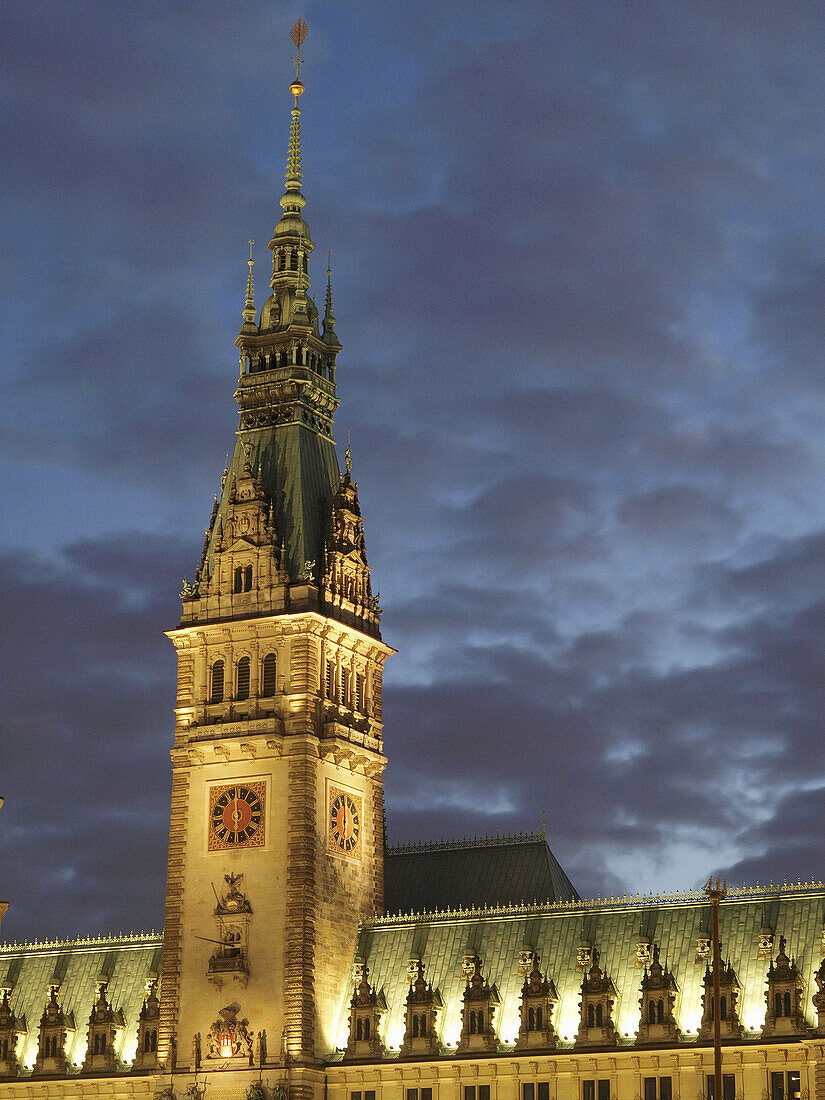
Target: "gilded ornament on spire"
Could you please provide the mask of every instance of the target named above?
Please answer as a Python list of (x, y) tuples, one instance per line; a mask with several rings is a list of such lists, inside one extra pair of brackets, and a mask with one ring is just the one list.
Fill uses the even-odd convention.
[(243, 312), (244, 324), (254, 324), (255, 317), (253, 270), (254, 261), (253, 256), (253, 250), (254, 240), (250, 238), (249, 242), (248, 275), (245, 306)]

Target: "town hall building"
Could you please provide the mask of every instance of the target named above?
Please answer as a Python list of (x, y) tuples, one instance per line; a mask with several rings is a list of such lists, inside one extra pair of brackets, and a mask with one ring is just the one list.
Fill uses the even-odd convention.
[[(298, 70), (294, 82), (285, 189), (269, 246), (272, 264), (268, 296), (255, 305), (252, 257), (239, 335), (238, 434), (210, 514), (199, 565), (183, 586), (181, 623), (167, 633), (178, 659), (164, 933), (0, 945), (0, 1100), (82, 1097), (245, 1100), (825, 1100), (825, 884), (733, 889), (719, 904), (721, 955), (714, 968), (711, 903), (703, 893), (582, 901), (548, 846), (545, 833), (389, 849), (385, 842), (383, 775), (393, 742), (382, 722), (382, 676), (393, 649), (383, 640), (349, 449), (340, 470), (333, 435), (340, 351), (328, 271), (323, 313), (309, 294), (313, 239), (304, 216)], [(715, 1097), (712, 1040), (719, 1022), (723, 1058), (722, 1097)], [(292, 34), (299, 53), (306, 27), (299, 21)]]

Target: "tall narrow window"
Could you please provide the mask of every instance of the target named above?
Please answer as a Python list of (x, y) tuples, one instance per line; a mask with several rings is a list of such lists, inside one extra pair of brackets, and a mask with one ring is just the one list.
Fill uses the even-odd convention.
[(244, 700), (249, 698), (250, 686), (250, 657), (244, 657), (239, 660), (237, 668), (237, 687), (236, 698), (239, 700)]
[(364, 676), (360, 673), (356, 671), (354, 679), (354, 710), (358, 713), (364, 713)]
[(325, 667), (325, 696), (328, 700), (332, 700), (334, 697), (334, 684), (335, 680), (334, 673), (334, 665), (331, 660), (327, 660)]
[(348, 704), (350, 680), (349, 679), (349, 670), (344, 667), (341, 671), (341, 683), (340, 702), (344, 705)]
[(253, 568), (251, 564), (245, 567), (244, 574), (244, 591), (248, 592), (252, 590)]
[(210, 703), (216, 703), (222, 702), (224, 697), (224, 663), (222, 659), (214, 662), (212, 669)]
[(243, 567), (237, 566), (234, 572), (234, 592), (239, 593), (243, 591)]
[(262, 671), (262, 686), (261, 695), (264, 697), (274, 697), (276, 690), (276, 653), (269, 653), (264, 657)]

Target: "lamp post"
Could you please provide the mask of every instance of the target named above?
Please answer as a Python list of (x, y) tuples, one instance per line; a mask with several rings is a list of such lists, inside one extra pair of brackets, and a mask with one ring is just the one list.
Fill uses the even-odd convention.
[(721, 1046), (720, 980), (721, 963), (718, 918), (719, 901), (727, 895), (727, 882), (721, 882), (718, 876), (714, 885), (711, 875), (703, 890), (711, 902), (712, 916), (713, 987), (713, 1007), (714, 1075), (714, 1100), (723, 1100)]

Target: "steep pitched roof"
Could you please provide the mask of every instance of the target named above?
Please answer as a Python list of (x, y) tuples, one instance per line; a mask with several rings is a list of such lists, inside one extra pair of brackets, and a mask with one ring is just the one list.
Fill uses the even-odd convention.
[(24, 1065), (29, 1068), (34, 1062), (38, 1043), (38, 1026), (51, 984), (59, 986), (59, 1002), (65, 1013), (74, 1013), (77, 1029), (70, 1041), (68, 1049), (69, 1063), (80, 1066), (86, 1054), (89, 1015), (95, 1000), (96, 982), (103, 977), (108, 981), (107, 998), (114, 1009), (121, 1011), (125, 1019), (125, 1028), (119, 1053), (129, 1063), (135, 1052), (139, 1014), (143, 1001), (147, 978), (159, 978), (163, 936), (158, 933), (139, 933), (134, 935), (93, 937), (83, 939), (17, 944), (0, 944), (0, 986), (10, 990), (9, 999), (16, 1016), (26, 1016), (28, 1029), (26, 1037), (18, 1053)]
[(580, 900), (578, 895), (541, 834), (524, 835), (427, 845), (416, 845), (387, 849), (385, 863), (385, 911), (389, 914), (512, 904)]
[[(394, 1057), (403, 1032), (409, 960), (416, 957), (425, 965), (425, 979), (437, 988), (446, 1006), (441, 1034), (448, 1049), (457, 1043), (466, 978), (461, 970), (465, 954), (479, 954), (485, 977), (496, 985), (502, 999), (497, 1031), (506, 1048), (515, 1040), (523, 975), (519, 972), (520, 953), (528, 944), (540, 957), (540, 969), (556, 986), (560, 1001), (554, 1020), (562, 1048), (571, 1045), (576, 1035), (583, 969), (578, 965), (578, 949), (584, 945), (600, 951), (601, 965), (618, 988), (616, 1019), (621, 1045), (632, 1045), (639, 1022), (639, 991), (644, 972), (638, 953), (639, 944), (658, 945), (681, 990), (677, 1015), (683, 1044), (696, 1043), (707, 955), (699, 951), (700, 943), (708, 944), (711, 906), (701, 894), (491, 908), (471, 911), (378, 918), (360, 930), (356, 954), (368, 962), (372, 982), (384, 991), (389, 1010), (384, 1025), (390, 1057)], [(825, 883), (778, 888), (746, 888), (732, 891), (720, 907), (720, 937), (743, 988), (739, 1014), (751, 1039), (757, 1037), (765, 1018), (765, 983), (771, 960), (758, 950), (764, 930), (786, 935), (808, 991), (803, 1006), (809, 1023), (814, 1019), (809, 992), (815, 989), (814, 973), (820, 964), (825, 904)], [(336, 1045), (345, 1043), (347, 1022), (344, 997)]]

